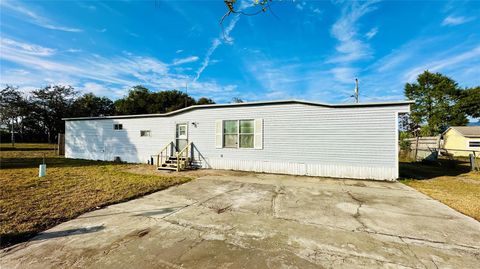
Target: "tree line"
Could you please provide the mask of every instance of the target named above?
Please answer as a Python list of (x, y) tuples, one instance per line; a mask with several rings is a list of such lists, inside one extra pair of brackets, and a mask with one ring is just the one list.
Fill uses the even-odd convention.
[(215, 104), (211, 98), (202, 97), (197, 100), (185, 93), (176, 90), (153, 92), (143, 86), (133, 86), (125, 97), (114, 101), (106, 97), (95, 96), (92, 92), (81, 95), (72, 86), (50, 85), (33, 91), (27, 95), (14, 86), (8, 85), (0, 91), (0, 120), (1, 142), (10, 142), (14, 140), (24, 142), (54, 142), (58, 133), (64, 133), (65, 125), (62, 118), (136, 114), (165, 113), (193, 105), (208, 104)]

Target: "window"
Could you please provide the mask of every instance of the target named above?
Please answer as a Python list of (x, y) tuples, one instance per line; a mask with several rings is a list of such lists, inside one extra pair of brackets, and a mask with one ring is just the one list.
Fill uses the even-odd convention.
[(186, 136), (187, 132), (187, 125), (185, 124), (177, 124), (177, 138)]
[(150, 137), (151, 135), (151, 131), (149, 130), (141, 130), (140, 132), (140, 136), (143, 137)]
[(122, 130), (123, 129), (123, 125), (121, 124), (114, 124), (114, 130)]
[(225, 121), (224, 122), (224, 127), (223, 131), (224, 139), (223, 139), (225, 148), (237, 148), (238, 144), (238, 121), (234, 120), (227, 120)]
[(223, 148), (254, 148), (254, 120), (225, 120), (223, 123)]
[(252, 120), (240, 120), (239, 123), (240, 127), (239, 138), (240, 144), (240, 148), (253, 148), (254, 146), (254, 121)]
[(472, 148), (480, 148), (480, 141), (469, 141), (469, 147)]

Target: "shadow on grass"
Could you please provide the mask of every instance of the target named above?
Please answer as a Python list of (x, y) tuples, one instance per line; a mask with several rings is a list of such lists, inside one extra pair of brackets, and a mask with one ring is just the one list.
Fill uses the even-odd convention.
[(435, 162), (400, 162), (399, 168), (400, 178), (403, 179), (430, 179), (443, 176), (457, 176), (469, 172), (470, 168), (466, 162), (459, 161), (445, 160), (439, 160)]
[(98, 226), (83, 228), (78, 228), (65, 230), (61, 231), (45, 232), (38, 234), (35, 232), (8, 233), (1, 236), (0, 247), (3, 248), (22, 242), (29, 240), (30, 241), (43, 240), (74, 235), (84, 234), (97, 232), (106, 228), (102, 225)]
[[(47, 167), (75, 167), (92, 166), (96, 166), (104, 164), (113, 165), (123, 163), (113, 162), (99, 161), (76, 159), (69, 159), (58, 157), (46, 157), (45, 160)], [(35, 168), (44, 162), (42, 157), (35, 157), (31, 158), (26, 158), (1, 158), (0, 166), (2, 169), (27, 168)]]

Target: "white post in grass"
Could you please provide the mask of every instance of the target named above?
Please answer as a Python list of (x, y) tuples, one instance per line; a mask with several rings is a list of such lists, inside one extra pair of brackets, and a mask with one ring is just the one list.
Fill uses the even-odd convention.
[(39, 177), (44, 177), (46, 174), (46, 169), (45, 158), (45, 154), (43, 157), (43, 163), (39, 165)]

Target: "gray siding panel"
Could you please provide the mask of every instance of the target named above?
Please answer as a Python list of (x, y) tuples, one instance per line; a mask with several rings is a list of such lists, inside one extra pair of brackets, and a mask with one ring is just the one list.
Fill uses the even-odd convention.
[[(397, 112), (408, 111), (408, 105), (377, 107), (331, 108), (298, 104), (276, 104), (278, 105), (238, 107), (224, 107), (195, 110), (167, 117), (160, 117), (66, 121), (66, 156), (72, 158), (80, 158), (106, 160), (113, 160), (114, 156), (120, 156), (124, 161), (145, 163), (167, 143), (175, 138), (175, 123), (188, 122), (188, 130), (189, 140), (194, 143), (196, 150), (195, 157), (199, 159), (204, 167), (295, 174), (391, 180), (398, 177), (396, 152), (397, 122)], [(256, 119), (263, 118), (263, 149), (224, 149), (215, 147), (215, 120)], [(113, 123), (122, 123), (125, 130), (117, 131), (113, 130)], [(151, 130), (151, 137), (140, 137), (140, 130)]]

